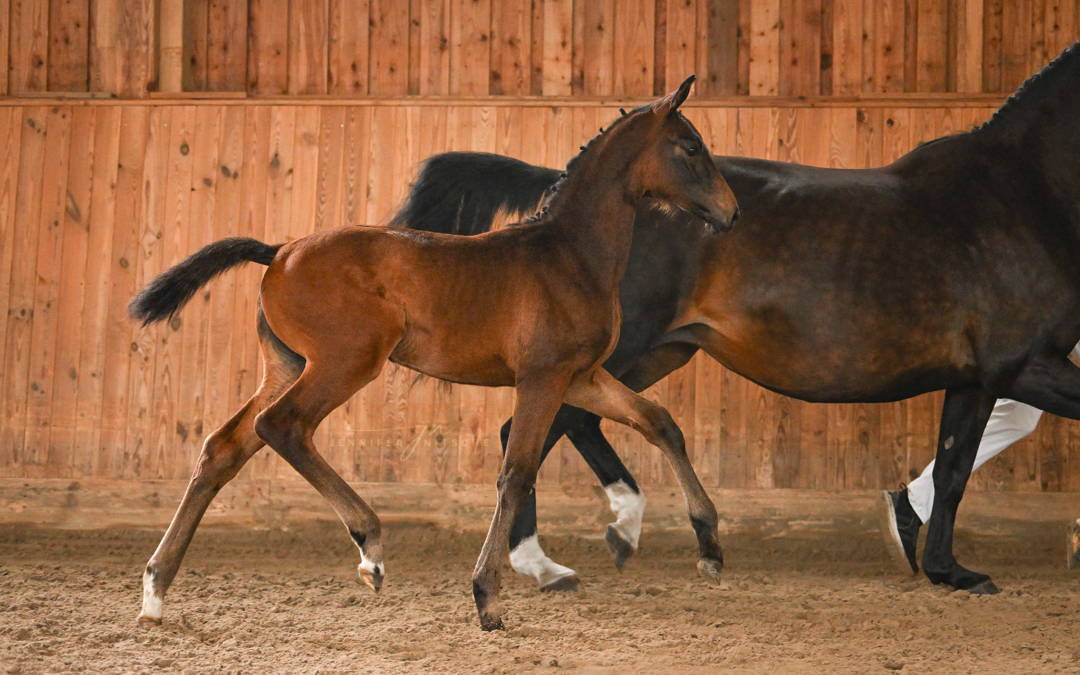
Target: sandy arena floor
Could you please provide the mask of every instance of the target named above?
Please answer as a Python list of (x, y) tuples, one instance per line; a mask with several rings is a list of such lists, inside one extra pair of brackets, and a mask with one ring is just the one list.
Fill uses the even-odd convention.
[(1025, 538), (958, 536), (958, 558), (992, 574), (1004, 593), (982, 599), (933, 587), (924, 579), (896, 575), (875, 532), (846, 536), (765, 539), (748, 535), (726, 537), (726, 580), (722, 588), (708, 587), (695, 573), (692, 535), (645, 533), (641, 555), (618, 574), (601, 539), (546, 537), (551, 557), (578, 570), (586, 586), (580, 594), (540, 594), (529, 581), (510, 573), (503, 582), (508, 631), (491, 634), (480, 632), (469, 592), (469, 576), (483, 536), (414, 525), (387, 525), (386, 546), (389, 575), (380, 597), (365, 589), (354, 574), (357, 556), (340, 525), (320, 522), (297, 526), (286, 532), (207, 527), (199, 531), (166, 601), (164, 626), (150, 631), (136, 627), (143, 565), (157, 544), (161, 531), (133, 529), (73, 532), (7, 526), (0, 529), (0, 673), (102, 672), (107, 673), (620, 673), (1002, 673), (1080, 673), (1080, 573), (1064, 569), (1064, 529), (1035, 526)]

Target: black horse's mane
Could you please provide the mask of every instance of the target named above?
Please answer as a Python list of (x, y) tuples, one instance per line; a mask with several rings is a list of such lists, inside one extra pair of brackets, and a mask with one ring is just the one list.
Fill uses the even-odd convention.
[[(991, 128), (1007, 119), (1042, 94), (1051, 86), (1057, 82), (1057, 77), (1070, 66), (1075, 65), (1080, 54), (1080, 41), (1076, 41), (1038, 72), (1029, 77), (1004, 103), (979, 129)], [(1074, 86), (1080, 87), (1080, 83), (1076, 82)]]

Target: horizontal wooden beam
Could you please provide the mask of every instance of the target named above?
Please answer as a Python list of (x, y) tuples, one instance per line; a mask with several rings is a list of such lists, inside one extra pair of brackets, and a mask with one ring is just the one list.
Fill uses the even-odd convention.
[[(655, 99), (603, 97), (515, 97), (501, 96), (445, 97), (417, 96), (374, 98), (356, 98), (323, 96), (256, 97), (237, 92), (191, 92), (180, 94), (155, 94), (147, 99), (114, 99), (105, 94), (89, 92), (63, 95), (42, 94), (32, 96), (0, 97), (0, 107), (42, 106), (54, 103), (71, 106), (84, 105), (145, 106), (180, 105), (306, 106), (407, 107), (527, 107), (589, 108), (622, 106), (630, 108), (650, 103)], [(736, 97), (691, 99), (682, 105), (686, 108), (955, 108), (996, 106), (1004, 102), (1005, 97), (999, 94), (911, 94), (822, 97)]]
[[(186, 486), (186, 481), (0, 479), (0, 524), (20, 523), (67, 529), (94, 529), (116, 526), (164, 527), (169, 523)], [(722, 533), (757, 532), (769, 537), (830, 532), (860, 532), (876, 529), (876, 490), (857, 490), (837, 492), (783, 489), (709, 490), (720, 514)], [(424, 522), (455, 529), (486, 530), (497, 498), (493, 487), (419, 484), (353, 483), (353, 487), (388, 522)], [(204, 523), (274, 528), (311, 520), (335, 520), (329, 505), (307, 484), (297, 480), (235, 481), (222, 490), (207, 512)], [(957, 520), (959, 528), (981, 534), (1015, 534), (1034, 522), (1071, 524), (1080, 513), (1080, 493), (1026, 493), (974, 492), (966, 495)], [(604, 493), (598, 488), (537, 487), (541, 532), (577, 533), (600, 536), (612, 518)], [(677, 488), (647, 489), (646, 531), (690, 528), (683, 499)]]

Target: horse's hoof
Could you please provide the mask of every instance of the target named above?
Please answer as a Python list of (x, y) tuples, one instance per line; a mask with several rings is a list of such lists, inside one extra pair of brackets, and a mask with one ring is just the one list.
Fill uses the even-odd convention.
[(1000, 591), (992, 581), (988, 579), (965, 590), (974, 595), (995, 595), (1000, 593)]
[(504, 630), (504, 625), (501, 617), (491, 615), (481, 612), (480, 615), (480, 622), (482, 630), (488, 632), (496, 630)]
[(609, 524), (606, 529), (605, 540), (615, 558), (615, 564), (618, 570), (621, 572), (626, 562), (635, 552), (634, 548), (613, 525)]
[(704, 558), (700, 558), (697, 563), (697, 569), (705, 579), (716, 585), (720, 585), (720, 576), (723, 566), (722, 562)]
[(142, 628), (151, 628), (161, 626), (162, 622), (161, 618), (157, 618), (140, 614), (137, 620), (137, 624)]
[(580, 581), (576, 575), (571, 574), (554, 580), (540, 587), (541, 592), (577, 592), (580, 588)]
[(370, 588), (377, 594), (380, 590), (384, 579), (384, 575), (378, 572), (364, 569), (362, 564), (358, 569), (359, 576), (362, 582)]

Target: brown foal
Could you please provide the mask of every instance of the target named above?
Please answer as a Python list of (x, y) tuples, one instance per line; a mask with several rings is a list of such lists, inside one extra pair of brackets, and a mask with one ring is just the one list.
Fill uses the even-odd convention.
[(163, 599), (202, 515), (216, 493), (265, 442), (281, 455), (328, 500), (361, 551), (361, 579), (377, 592), (384, 573), (379, 518), (318, 453), (311, 440), (317, 425), (333, 410), (378, 376), (387, 359), (437, 378), (481, 386), (515, 386), (517, 393), (513, 426), (498, 483), (498, 505), (473, 575), (473, 592), (483, 629), (501, 628), (500, 561), (507, 556), (510, 526), (534, 483), (544, 441), (557, 409), (565, 402), (635, 428), (665, 453), (678, 479), (700, 542), (699, 570), (715, 580), (722, 565), (715, 508), (695, 476), (680, 432), (665, 409), (630, 391), (600, 367), (617, 342), (620, 319), (618, 289), (628, 258), (636, 205), (648, 195), (700, 216), (717, 231), (730, 229), (738, 207), (695, 128), (678, 111), (693, 81), (692, 76), (675, 92), (616, 121), (573, 160), (546, 209), (533, 223), (472, 237), (368, 227), (352, 227), (313, 234), (285, 245), (269, 246), (250, 239), (229, 239), (209, 245), (157, 279), (132, 301), (131, 315), (148, 323), (171, 317), (203, 285), (216, 275), (247, 260), (269, 265), (262, 282), (258, 327), (266, 373), (258, 392), (231, 420), (208, 437), (178, 512), (146, 568), (141, 624), (160, 624)]

